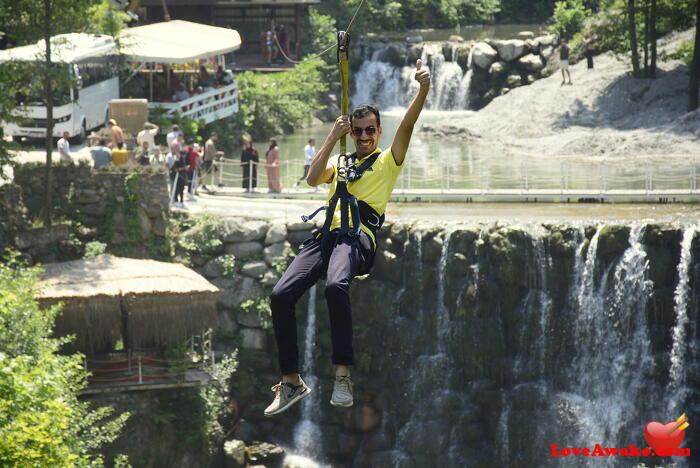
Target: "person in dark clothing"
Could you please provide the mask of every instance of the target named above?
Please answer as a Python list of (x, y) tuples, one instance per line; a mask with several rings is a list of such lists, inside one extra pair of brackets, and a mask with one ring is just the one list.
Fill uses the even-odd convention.
[(587, 68), (590, 69), (594, 68), (593, 58), (595, 47), (594, 43), (596, 38), (587, 35), (583, 37), (582, 41), (584, 45), (585, 49), (585, 56), (587, 60)]
[(175, 162), (172, 169), (173, 174), (179, 174), (177, 177), (177, 182), (175, 196), (175, 203), (182, 206), (185, 186), (187, 183), (187, 172), (189, 167), (188, 154), (187, 150), (181, 150), (179, 158)]
[(241, 154), (241, 163), (243, 174), (242, 187), (247, 192), (253, 191), (257, 186), (257, 168), (259, 160), (259, 156), (257, 150), (254, 148), (252, 139), (246, 139), (244, 149)]

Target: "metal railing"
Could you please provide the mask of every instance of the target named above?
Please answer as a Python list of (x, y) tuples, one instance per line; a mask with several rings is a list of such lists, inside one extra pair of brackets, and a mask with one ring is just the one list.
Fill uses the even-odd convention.
[(162, 108), (167, 110), (169, 114), (179, 113), (180, 117), (186, 117), (195, 120), (203, 120), (208, 123), (233, 115), (238, 111), (238, 86), (236, 80), (233, 83), (198, 94), (177, 102), (150, 102), (148, 108)]
[[(661, 160), (644, 160), (637, 162), (608, 160), (592, 161), (549, 160), (541, 158), (516, 157), (513, 162), (496, 162), (484, 160), (448, 165), (421, 166), (407, 161), (397, 181), (394, 193), (409, 192), (424, 192), (430, 194), (462, 194), (472, 196), (502, 195), (515, 197), (595, 195), (640, 197), (677, 196), (699, 197), (698, 182), (700, 175), (700, 157), (687, 156)], [(253, 178), (248, 178), (244, 187), (243, 165), (230, 159), (218, 163), (222, 170), (221, 181), (225, 186), (243, 189), (253, 189)], [(281, 178), (285, 189), (292, 187), (303, 174), (303, 161), (290, 161), (280, 163)], [(249, 174), (257, 167), (257, 188), (263, 192), (267, 191), (267, 175), (264, 163), (248, 162)]]

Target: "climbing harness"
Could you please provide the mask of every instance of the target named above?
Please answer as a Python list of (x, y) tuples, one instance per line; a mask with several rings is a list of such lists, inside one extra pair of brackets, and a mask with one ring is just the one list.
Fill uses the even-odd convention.
[[(376, 238), (376, 233), (383, 223), (385, 215), (379, 215), (370, 205), (351, 194), (348, 189), (348, 184), (359, 180), (378, 158), (380, 153), (378, 149), (366, 158), (357, 166), (357, 152), (347, 156), (346, 134), (340, 137), (340, 152), (336, 174), (336, 189), (327, 206), (321, 207), (308, 216), (302, 216), (302, 220), (306, 222), (312, 219), (321, 211), (325, 209), (326, 217), (323, 227), (315, 232), (311, 239), (324, 240), (330, 232), (330, 227), (332, 223), (337, 205), (340, 201), (341, 226), (337, 233), (338, 240), (344, 236), (359, 237), (362, 225), (366, 226)], [(348, 93), (349, 87), (348, 58), (349, 42), (350, 38), (347, 31), (340, 31), (337, 36), (338, 42), (337, 56), (340, 64), (341, 84), (341, 114), (348, 115), (349, 99)], [(352, 228), (350, 227), (349, 216), (352, 220)]]

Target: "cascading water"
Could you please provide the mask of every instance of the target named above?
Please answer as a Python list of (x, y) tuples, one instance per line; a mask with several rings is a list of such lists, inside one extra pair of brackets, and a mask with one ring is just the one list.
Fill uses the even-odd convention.
[(675, 323), (672, 333), (672, 346), (670, 360), (669, 383), (668, 388), (670, 397), (668, 403), (668, 415), (680, 414), (689, 390), (686, 386), (685, 359), (688, 345), (686, 335), (686, 328), (689, 324), (688, 305), (690, 282), (690, 267), (692, 260), (691, 247), (697, 231), (697, 226), (690, 226), (684, 230), (681, 245), (681, 253), (678, 268), (678, 283), (674, 295), (675, 311)]
[[(373, 52), (371, 57), (365, 60), (354, 76), (356, 90), (352, 98), (353, 104), (368, 103), (375, 103), (384, 109), (395, 107), (406, 107), (410, 102), (418, 86), (413, 77), (415, 64), (398, 67), (380, 60), (382, 50)], [(471, 66), (471, 52), (468, 69), (465, 73), (456, 61), (456, 55), (454, 47), (451, 60), (446, 60), (440, 44), (425, 44), (422, 53), (423, 67), (429, 67), (432, 78), (432, 83), (425, 107), (434, 110), (461, 110), (468, 109), (468, 93), (473, 73)]]
[[(577, 286), (575, 310), (575, 357), (569, 370), (569, 388), (559, 394), (573, 430), (572, 439), (582, 447), (592, 447), (598, 443), (611, 447), (622, 447), (634, 443), (641, 444), (641, 426), (629, 417), (644, 409), (649, 399), (653, 360), (645, 312), (652, 285), (649, 279), (647, 255), (642, 244), (643, 226), (633, 226), (629, 236), (629, 246), (619, 261), (604, 265), (598, 255), (599, 241), (603, 228), (598, 229), (589, 244), (581, 279)], [(616, 466), (617, 459), (596, 460), (596, 466)], [(581, 466), (581, 460), (562, 460), (563, 466)], [(585, 247), (581, 244), (579, 252)]]
[(320, 444), (321, 431), (315, 419), (320, 413), (320, 387), (313, 368), (316, 336), (316, 284), (309, 289), (309, 299), (307, 311), (307, 323), (305, 331), (305, 343), (303, 365), (303, 378), (312, 391), (310, 395), (301, 401), (301, 419), (297, 424), (294, 430), (295, 451), (303, 456), (318, 460), (322, 455), (322, 448)]

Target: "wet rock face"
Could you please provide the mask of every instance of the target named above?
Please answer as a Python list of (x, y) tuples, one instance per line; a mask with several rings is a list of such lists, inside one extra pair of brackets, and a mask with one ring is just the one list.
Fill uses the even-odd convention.
[[(688, 313), (696, 319), (700, 296), (700, 234), (682, 255), (683, 230), (676, 226), (575, 226), (558, 224), (529, 226), (486, 225), (452, 228), (387, 223), (379, 232), (376, 265), (368, 279), (352, 281), (350, 291), (353, 314), (355, 406), (345, 411), (328, 406), (333, 372), (329, 314), (323, 295), (323, 281), (316, 290), (316, 337), (313, 369), (318, 381), (313, 390), (322, 394), (313, 417), (322, 430), (320, 449), (327, 464), (371, 466), (511, 466), (517, 452), (518, 466), (548, 466), (540, 448), (550, 443), (580, 443), (596, 436), (584, 425), (586, 400), (603, 407), (615, 399), (617, 405), (649, 406), (648, 392), (661, 401), (668, 382), (669, 351), (673, 346), (680, 258), (689, 258), (686, 301)], [(241, 348), (238, 377), (234, 377), (234, 395), (240, 402), (249, 438), (279, 441), (284, 447), (294, 447), (292, 435), (300, 414), (296, 407), (272, 423), (260, 414), (273, 394), (262, 391), (279, 380), (273, 335), (257, 314), (237, 311), (244, 290), (248, 299), (263, 298), (270, 286), (241, 272), (234, 279), (218, 278), (214, 282), (231, 291), (222, 293), (230, 344), (224, 339), (217, 345)], [(628, 387), (601, 400), (595, 389), (619, 378), (601, 371), (609, 362), (605, 351), (611, 346), (609, 353), (633, 367), (644, 364), (645, 385), (637, 386), (623, 368), (619, 379)], [(304, 294), (295, 308), (301, 357), (303, 350), (309, 296)], [(287, 227), (286, 239), (270, 245), (259, 257), (288, 254), (290, 237), (305, 227)], [(581, 385), (576, 369), (585, 364), (593, 384)], [(620, 438), (637, 438), (631, 423), (616, 430)], [(693, 374), (698, 357), (690, 351), (686, 356), (689, 376)], [(256, 287), (243, 287), (243, 280), (256, 283)], [(649, 291), (641, 299), (635, 291)]]

